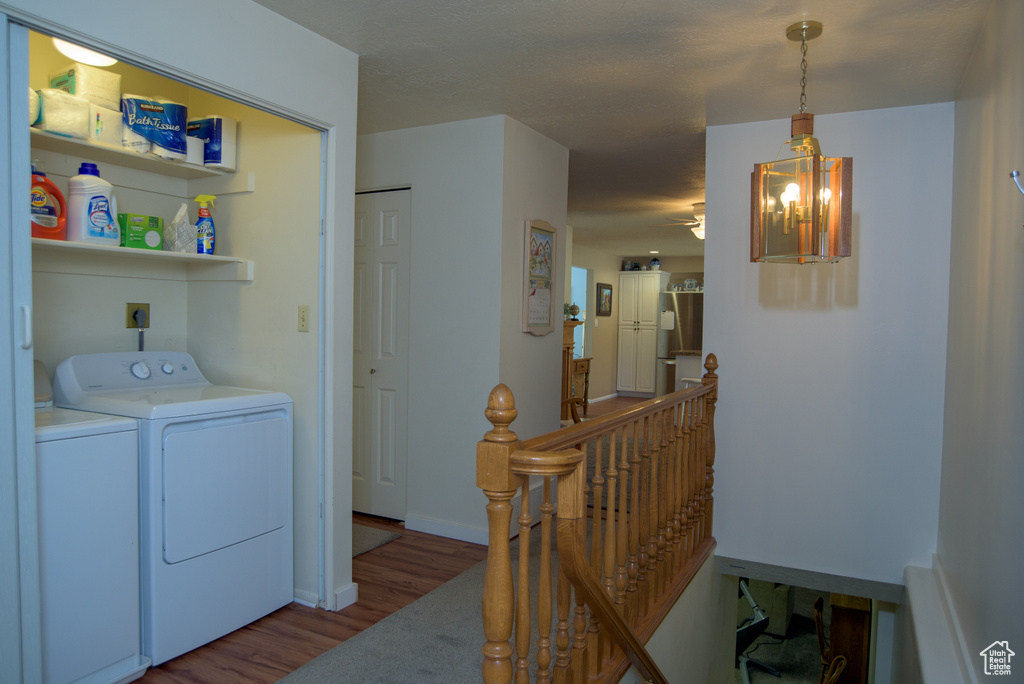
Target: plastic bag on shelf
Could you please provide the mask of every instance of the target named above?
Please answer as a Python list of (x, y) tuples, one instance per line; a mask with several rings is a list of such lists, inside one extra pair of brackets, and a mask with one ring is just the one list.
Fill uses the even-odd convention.
[(164, 234), (164, 240), (165, 250), (181, 253), (192, 254), (197, 254), (197, 227), (189, 222), (187, 203), (183, 202), (172, 221), (165, 225)]

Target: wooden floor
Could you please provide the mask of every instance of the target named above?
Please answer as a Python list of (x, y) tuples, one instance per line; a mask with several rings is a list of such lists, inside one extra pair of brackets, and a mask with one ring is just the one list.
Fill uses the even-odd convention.
[(438, 587), (486, 557), (486, 547), (407, 530), (398, 522), (353, 513), (353, 520), (363, 525), (400, 532), (401, 538), (353, 558), (353, 579), (358, 585), (358, 602), (336, 613), (292, 603), (266, 617), (213, 642), (149, 670), (139, 681), (145, 684), (179, 683), (184, 684), (272, 683), (314, 658)]
[(642, 398), (619, 396), (617, 395), (613, 397), (599, 402), (592, 402), (589, 404), (586, 416), (580, 416), (586, 419), (590, 419), (597, 418), (620, 409), (629, 407), (647, 400), (647, 398)]

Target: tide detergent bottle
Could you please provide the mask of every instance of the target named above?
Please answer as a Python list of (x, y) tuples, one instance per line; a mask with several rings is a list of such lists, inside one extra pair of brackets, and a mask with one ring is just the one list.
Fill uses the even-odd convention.
[(33, 238), (43, 238), (61, 240), (66, 240), (67, 207), (63, 195), (54, 183), (40, 170), (33, 163), (31, 179), (31, 234)]
[(81, 164), (78, 175), (71, 177), (68, 182), (69, 194), (67, 228), (67, 239), (71, 241), (120, 247), (120, 228), (116, 220), (117, 208), (111, 184), (100, 177), (97, 165), (86, 162)]
[(199, 217), (196, 224), (197, 234), (197, 254), (214, 254), (215, 242), (215, 229), (211, 214), (207, 204), (214, 207), (214, 201), (216, 197), (212, 195), (198, 195), (194, 200), (200, 204), (198, 212)]

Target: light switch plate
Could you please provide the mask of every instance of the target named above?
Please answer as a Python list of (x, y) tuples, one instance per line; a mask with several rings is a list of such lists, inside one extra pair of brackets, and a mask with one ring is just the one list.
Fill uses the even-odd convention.
[(309, 319), (310, 315), (310, 307), (307, 305), (300, 305), (298, 308), (298, 332), (310, 332), (310, 327)]

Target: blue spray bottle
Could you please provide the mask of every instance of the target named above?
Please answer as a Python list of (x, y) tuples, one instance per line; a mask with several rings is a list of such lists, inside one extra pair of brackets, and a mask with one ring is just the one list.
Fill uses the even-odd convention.
[(197, 254), (214, 254), (215, 242), (215, 229), (211, 214), (207, 204), (214, 206), (213, 202), (216, 198), (212, 195), (199, 195), (194, 200), (201, 204), (198, 213), (199, 217), (196, 224), (197, 232)]

